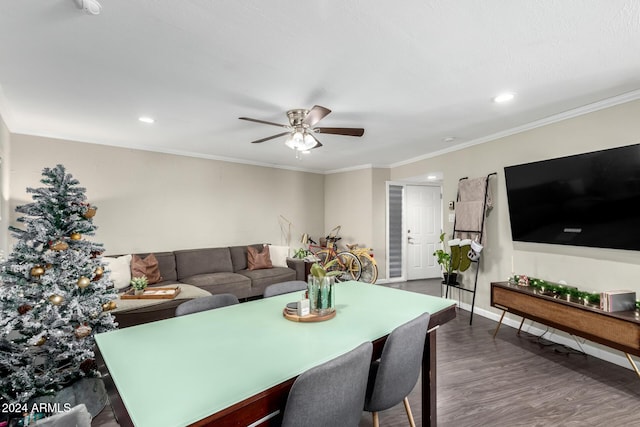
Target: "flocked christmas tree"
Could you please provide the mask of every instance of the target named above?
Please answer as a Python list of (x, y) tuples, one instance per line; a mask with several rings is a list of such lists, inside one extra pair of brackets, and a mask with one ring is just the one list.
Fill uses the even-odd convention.
[(113, 330), (117, 326), (108, 310), (114, 307), (115, 294), (101, 257), (103, 246), (84, 237), (94, 235), (96, 228), (92, 221), (97, 209), (86, 202), (85, 189), (78, 186), (79, 182), (60, 165), (43, 170), (41, 182), (46, 186), (39, 188), (28, 188), (27, 192), (32, 193), (33, 202), (17, 207), (16, 211), (25, 215), (17, 219), (24, 227), (9, 227), (16, 240), (12, 254), (2, 266), (0, 292), (0, 401), (23, 404), (33, 397), (51, 394), (81, 378), (95, 373), (93, 334)]

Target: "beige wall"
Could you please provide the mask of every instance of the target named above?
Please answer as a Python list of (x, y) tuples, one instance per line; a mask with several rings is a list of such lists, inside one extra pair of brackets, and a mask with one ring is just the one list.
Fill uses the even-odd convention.
[(358, 243), (362, 245), (372, 245), (372, 216), (371, 212), (372, 200), (372, 172), (370, 168), (360, 170), (330, 174), (325, 176), (325, 193), (324, 197), (325, 209), (325, 231), (329, 232), (332, 228), (338, 225), (342, 226), (340, 234), (342, 238), (340, 244), (351, 243)]
[(324, 179), (323, 175), (150, 152), (22, 135), (12, 135), (11, 172), (10, 190), (11, 220), (15, 225), (15, 206), (32, 201), (25, 191), (26, 187), (40, 187), (41, 169), (61, 163), (86, 188), (89, 201), (99, 207), (94, 222), (99, 228), (93, 240), (104, 243), (107, 254), (168, 250), (266, 242), (283, 245), (285, 241), (280, 229), (279, 216), (283, 216), (292, 222), (292, 247), (298, 247), (299, 235), (304, 231), (317, 234), (324, 232), (324, 197)]
[[(419, 175), (431, 170), (442, 170), (444, 174), (443, 190), (444, 194), (445, 218), (448, 212), (447, 201), (455, 200), (458, 179), (464, 176), (477, 177), (493, 172), (498, 172), (497, 180), (493, 181), (494, 207), (487, 220), (488, 232), (478, 284), (476, 307), (490, 310), (490, 281), (505, 280), (511, 271), (511, 260), (513, 256), (516, 272), (552, 281), (563, 281), (587, 291), (598, 291), (624, 288), (634, 290), (640, 297), (640, 256), (639, 252), (538, 244), (513, 243), (511, 239), (503, 167), (512, 165), (636, 143), (640, 143), (640, 101), (634, 101), (475, 146), (462, 150), (392, 169), (391, 178), (396, 180)], [(471, 303), (470, 294), (462, 294), (462, 302)], [(445, 230), (450, 234), (452, 224), (445, 222)]]
[(383, 168), (367, 168), (352, 171), (330, 174), (325, 177), (325, 228), (327, 233), (337, 225), (341, 225), (341, 249), (345, 243), (358, 243), (359, 245), (373, 248), (379, 271), (379, 280), (386, 278), (386, 182), (389, 178), (389, 169)]
[(386, 270), (387, 244), (387, 226), (386, 222), (387, 216), (387, 205), (386, 182), (390, 180), (390, 169), (386, 168), (378, 168), (372, 170), (372, 238), (370, 246), (374, 249), (374, 253), (379, 271), (379, 280), (386, 279), (387, 274)]

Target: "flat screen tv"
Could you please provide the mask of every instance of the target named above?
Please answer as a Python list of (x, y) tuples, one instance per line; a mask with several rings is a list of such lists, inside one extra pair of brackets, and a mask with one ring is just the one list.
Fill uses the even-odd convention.
[(505, 176), (512, 236), (515, 241), (631, 250), (640, 251), (640, 144), (627, 146), (548, 160), (505, 167)]

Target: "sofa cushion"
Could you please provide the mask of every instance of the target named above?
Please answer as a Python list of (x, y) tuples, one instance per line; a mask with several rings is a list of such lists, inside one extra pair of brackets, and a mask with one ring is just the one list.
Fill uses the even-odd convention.
[(272, 268), (272, 264), (270, 256), (269, 246), (265, 246), (260, 250), (255, 248), (251, 246), (247, 246), (247, 269), (250, 270), (264, 269), (268, 269)]
[[(155, 252), (154, 255), (158, 262), (159, 271), (162, 277), (163, 281), (177, 281), (177, 277), (175, 256), (173, 252)], [(139, 253), (137, 255), (143, 258), (147, 257), (151, 253)]]
[(178, 279), (183, 283), (185, 278), (206, 273), (229, 272), (233, 272), (233, 268), (229, 248), (225, 247), (221, 248), (211, 248), (174, 251), (175, 255)]
[[(238, 271), (247, 269), (247, 244), (246, 246), (234, 246), (229, 248), (231, 255), (233, 266), (233, 272), (238, 272)], [(259, 243), (261, 244), (254, 244), (248, 245), (257, 249), (261, 251), (264, 245), (265, 244)]]
[(280, 267), (274, 267), (270, 269), (252, 270), (247, 270), (239, 271), (238, 274), (248, 277), (251, 281), (251, 295), (262, 295), (266, 287), (272, 284), (288, 281), (296, 279), (296, 272), (290, 268)]
[(153, 253), (144, 258), (134, 254), (131, 260), (131, 278), (146, 276), (148, 280), (148, 284), (152, 284), (157, 283), (163, 280), (159, 270), (158, 262)]
[(289, 255), (289, 246), (283, 246), (269, 245), (270, 255), (271, 261), (273, 267), (288, 267), (287, 262), (287, 258)]
[(213, 294), (230, 293), (234, 294), (239, 298), (245, 298), (253, 295), (252, 292), (251, 280), (246, 276), (229, 272), (219, 272), (217, 273), (210, 273), (200, 274), (188, 277), (182, 278), (181, 282), (196, 286)]
[(132, 255), (123, 255), (125, 256), (113, 257), (105, 257), (102, 259), (105, 264), (106, 270), (111, 271), (109, 276), (114, 285), (117, 290), (125, 289), (130, 285), (131, 275), (131, 261)]

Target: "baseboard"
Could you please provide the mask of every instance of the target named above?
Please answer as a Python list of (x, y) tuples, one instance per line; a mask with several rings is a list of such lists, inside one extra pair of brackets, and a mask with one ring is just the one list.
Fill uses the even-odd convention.
[[(561, 331), (559, 335), (554, 328), (544, 329), (539, 328), (535, 322), (528, 320), (523, 325), (522, 330), (528, 333), (539, 336), (545, 333), (544, 338), (549, 341), (569, 347), (577, 351), (583, 351), (587, 354), (600, 359), (628, 369), (633, 370), (629, 362), (623, 353), (613, 350), (609, 351), (594, 345), (590, 342), (580, 337), (576, 337), (572, 340), (573, 335), (566, 335)], [(499, 322), (501, 315), (481, 308), (475, 307), (474, 314)], [(515, 320), (506, 315), (502, 322), (503, 325), (517, 329), (520, 325), (521, 318)], [(466, 311), (470, 312), (471, 308), (470, 304), (464, 303), (459, 303), (458, 307)], [(575, 339), (579, 340), (580, 346), (577, 343)]]

